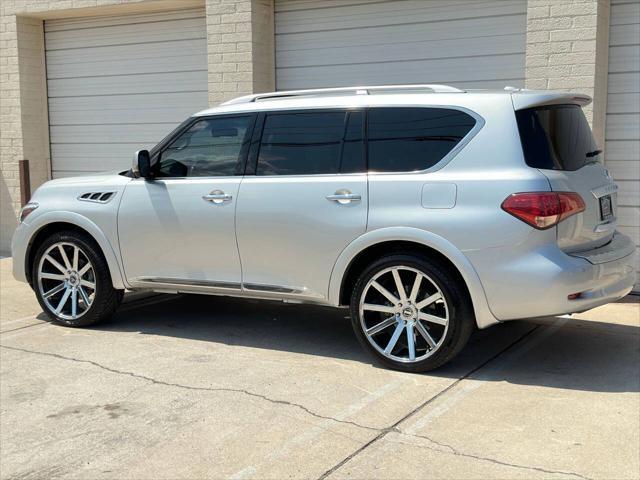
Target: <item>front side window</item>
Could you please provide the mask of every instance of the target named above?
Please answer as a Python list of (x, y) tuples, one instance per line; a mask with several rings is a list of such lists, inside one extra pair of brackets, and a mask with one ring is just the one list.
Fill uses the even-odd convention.
[(267, 114), (263, 129), (257, 164), (256, 175), (300, 175), (331, 174), (364, 171), (364, 162), (362, 135), (363, 115), (361, 111), (333, 111), (331, 112), (307, 112)]
[(254, 117), (247, 116), (237, 117), (208, 118), (197, 121), (169, 145), (161, 154), (156, 169), (156, 177), (192, 177), (231, 176), (244, 174), (244, 158), (248, 147), (250, 127)]
[(384, 108), (372, 108), (368, 115), (368, 154), (370, 171), (385, 172), (407, 172), (424, 170), (434, 166), (448, 154), (475, 126), (476, 120), (467, 113), (455, 109), (424, 107), (386, 107)]

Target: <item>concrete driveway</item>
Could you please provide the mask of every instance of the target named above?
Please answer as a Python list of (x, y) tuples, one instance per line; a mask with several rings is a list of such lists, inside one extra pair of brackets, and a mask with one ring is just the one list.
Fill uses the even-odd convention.
[(109, 323), (83, 330), (52, 325), (45, 320), (30, 289), (10, 278), (10, 259), (1, 260), (0, 327), (0, 412), (1, 452), (0, 475), (5, 479), (56, 478), (100, 479), (205, 478), (263, 479), (306, 478), (318, 479), (533, 478), (640, 478), (640, 305), (635, 297), (573, 317), (511, 322), (475, 334), (467, 348), (454, 362), (432, 374), (416, 375), (395, 372), (375, 366), (357, 344), (344, 311), (209, 297), (160, 295), (129, 300)]

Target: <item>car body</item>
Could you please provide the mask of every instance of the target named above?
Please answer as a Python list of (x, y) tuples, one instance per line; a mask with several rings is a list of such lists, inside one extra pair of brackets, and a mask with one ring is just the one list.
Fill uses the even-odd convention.
[[(582, 95), (530, 90), (462, 91), (452, 87), (427, 85), (328, 89), (245, 96), (193, 115), (150, 152), (149, 161), (157, 171), (142, 178), (134, 166), (131, 172), (58, 179), (46, 183), (33, 194), (30, 210), (17, 229), (12, 244), (15, 278), (36, 285), (34, 262), (38, 245), (55, 231), (78, 229), (93, 240), (105, 259), (113, 289), (214, 294), (339, 306), (349, 305), (360, 275), (372, 262), (387, 254), (414, 254), (445, 269), (469, 301), (469, 314), (475, 327), (482, 328), (507, 320), (579, 312), (616, 300), (629, 293), (635, 281), (633, 242), (615, 229), (616, 185), (602, 164), (599, 150), (588, 150), (586, 160), (575, 168), (535, 168), (529, 164), (546, 155), (573, 158), (575, 147), (594, 142), (580, 108), (591, 100)], [(531, 200), (518, 195), (535, 191), (534, 202), (578, 202), (549, 225), (533, 225), (519, 218), (518, 202)], [(420, 265), (405, 265), (399, 274), (407, 292), (397, 291), (386, 298), (407, 297), (410, 271), (422, 272)], [(542, 124), (555, 128), (554, 135), (571, 140), (558, 147), (556, 138), (545, 139)], [(385, 356), (393, 368), (414, 364), (406, 358)], [(220, 151), (218, 164), (206, 164), (207, 152)], [(555, 153), (537, 151), (537, 146), (548, 143)], [(442, 286), (436, 277), (425, 277), (438, 289)], [(392, 314), (401, 319), (403, 311), (395, 309)], [(515, 194), (513, 209), (506, 200)], [(402, 302), (409, 319), (412, 309)], [(290, 158), (304, 158), (305, 162), (293, 163)], [(359, 308), (352, 304), (352, 317)]]

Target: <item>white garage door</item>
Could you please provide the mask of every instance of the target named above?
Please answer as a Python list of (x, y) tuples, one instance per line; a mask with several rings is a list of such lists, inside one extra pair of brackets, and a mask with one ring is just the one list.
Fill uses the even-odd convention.
[[(640, 2), (636, 0), (613, 0), (611, 6), (608, 89), (605, 154), (606, 164), (619, 186), (618, 201), (618, 228), (635, 239), (636, 245), (640, 245)], [(636, 289), (640, 291), (640, 284), (636, 284)]]
[(526, 0), (495, 1), (487, 0), (413, 0), (391, 1), (369, 0), (276, 0), (275, 26), (276, 30), (276, 80), (278, 89), (289, 89), (367, 84), (445, 83), (457, 86), (483, 88), (489, 87), (524, 86), (525, 64)]
[(151, 147), (186, 117), (196, 111), (207, 107), (207, 76), (206, 35), (204, 9), (153, 14), (58, 20), (45, 21), (45, 35), (52, 169), (53, 177), (77, 175), (89, 172), (129, 168), (135, 150)]

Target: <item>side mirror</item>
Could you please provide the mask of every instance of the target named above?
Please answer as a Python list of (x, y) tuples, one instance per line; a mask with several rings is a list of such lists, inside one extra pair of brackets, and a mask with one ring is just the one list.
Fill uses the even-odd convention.
[(150, 156), (148, 150), (140, 150), (135, 153), (134, 157), (133, 168), (134, 173), (139, 177), (144, 178), (149, 178), (152, 176), (151, 173)]

